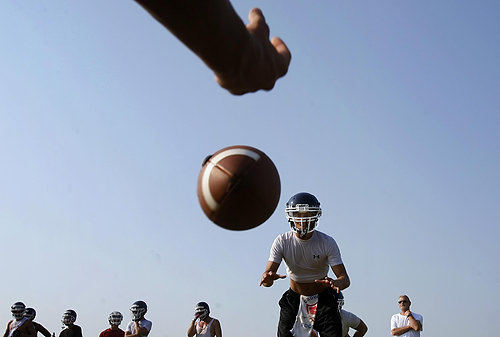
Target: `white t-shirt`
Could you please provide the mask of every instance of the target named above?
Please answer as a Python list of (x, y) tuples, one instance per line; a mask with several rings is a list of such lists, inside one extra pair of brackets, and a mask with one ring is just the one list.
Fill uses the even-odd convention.
[(319, 231), (314, 231), (312, 237), (308, 240), (303, 240), (297, 237), (293, 231), (289, 231), (278, 236), (274, 241), (271, 247), (269, 261), (280, 263), (283, 258), (287, 267), (287, 273), (291, 279), (297, 282), (312, 282), (317, 279), (325, 277), (328, 273), (329, 267), (342, 264), (341, 254), (336, 242), (332, 237)]
[(346, 336), (348, 333), (350, 328), (356, 329), (360, 323), (361, 322), (360, 318), (359, 318), (354, 314), (345, 310), (341, 309), (340, 312), (341, 319), (342, 325), (342, 336)]
[[(409, 325), (409, 319), (404, 315), (400, 314), (396, 314), (392, 316), (391, 321), (391, 330), (395, 328), (397, 328), (404, 327)], [(420, 335), (420, 331), (417, 331), (411, 330), (399, 336), (402, 337), (419, 337)], [(422, 327), (422, 332), (423, 330), (423, 316), (419, 314), (412, 312), (412, 316), (421, 323)]]
[[(140, 327), (146, 328), (149, 331), (151, 331), (152, 326), (152, 322), (146, 319), (144, 319), (138, 322)], [(128, 325), (126, 329), (126, 332), (128, 332), (132, 334), (136, 334), (137, 332), (135, 328), (135, 322), (133, 321), (131, 321)], [(143, 336), (147, 336), (145, 335), (140, 335)]]

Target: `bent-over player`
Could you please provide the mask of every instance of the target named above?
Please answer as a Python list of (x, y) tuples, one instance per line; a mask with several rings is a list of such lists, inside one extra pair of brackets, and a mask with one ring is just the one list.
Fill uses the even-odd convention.
[[(351, 283), (341, 258), (341, 254), (336, 242), (331, 236), (315, 230), (318, 220), (322, 213), (319, 202), (314, 195), (303, 192), (293, 195), (286, 205), (285, 213), (290, 225), (291, 231), (279, 235), (274, 241), (271, 248), (269, 260), (261, 279), (260, 284), (266, 287), (272, 286), (275, 280), (287, 277), (276, 273), (281, 262), (285, 260), (287, 272), (290, 278), (290, 289), (284, 293), (279, 303), (281, 309), (278, 327), (278, 337), (305, 336), (310, 336), (313, 329), (320, 333), (321, 337), (342, 337), (342, 327), (340, 315), (338, 309), (337, 296), (340, 290), (347, 288)], [(299, 308), (306, 311), (310, 319), (314, 322), (313, 326), (306, 323), (293, 333), (294, 324), (298, 319)], [(330, 266), (337, 279), (328, 278), (327, 274)]]

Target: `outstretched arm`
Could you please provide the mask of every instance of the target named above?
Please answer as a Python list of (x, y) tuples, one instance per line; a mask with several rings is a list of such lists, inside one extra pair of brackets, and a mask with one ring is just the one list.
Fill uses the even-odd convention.
[(259, 285), (262, 286), (268, 287), (272, 286), (275, 280), (286, 277), (285, 275), (281, 275), (276, 273), (278, 269), (280, 264), (270, 261), (268, 261), (265, 271), (263, 274)]
[(246, 27), (228, 0), (135, 0), (189, 48), (200, 57), (215, 74), (217, 82), (233, 94), (239, 95), (260, 90), (271, 90), (278, 78), (286, 74), (291, 59), (291, 55), (285, 43), (279, 38), (274, 38), (269, 42), (269, 28), (261, 11), (256, 8), (252, 9), (249, 15), (250, 24)]
[(338, 279), (334, 279), (327, 277), (319, 280), (315, 280), (316, 283), (321, 283), (326, 286), (330, 286), (338, 292), (350, 286), (350, 280), (344, 265), (339, 263), (339, 265), (331, 266), (332, 270), (337, 278)]

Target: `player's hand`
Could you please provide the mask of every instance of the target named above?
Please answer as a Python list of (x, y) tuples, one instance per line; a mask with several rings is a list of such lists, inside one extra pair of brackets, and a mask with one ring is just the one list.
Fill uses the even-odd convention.
[(274, 282), (274, 281), (278, 279), (282, 279), (286, 277), (286, 275), (277, 274), (276, 272), (272, 271), (268, 271), (264, 273), (263, 274), (259, 285), (261, 286), (270, 287)]
[(254, 7), (249, 14), (249, 23), (246, 27), (250, 35), (250, 41), (243, 55), (238, 71), (234, 74), (228, 75), (216, 73), (216, 79), (219, 85), (236, 95), (242, 95), (246, 93), (253, 92), (260, 90), (270, 90), (274, 87), (276, 80), (286, 74), (291, 60), (291, 54), (285, 43), (280, 38), (276, 37), (269, 41), (269, 28), (260, 9)]
[(328, 287), (328, 286), (332, 288), (338, 293), (340, 292), (340, 288), (339, 287), (335, 285), (335, 280), (326, 276), (323, 279), (315, 280), (316, 283), (319, 283), (324, 285)]
[(404, 314), (404, 316), (408, 316), (411, 315), (411, 311), (410, 310), (406, 310)]

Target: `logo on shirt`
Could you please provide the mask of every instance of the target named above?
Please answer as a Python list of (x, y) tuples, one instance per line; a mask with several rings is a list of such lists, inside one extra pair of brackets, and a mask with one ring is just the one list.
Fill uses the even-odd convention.
[(308, 304), (306, 304), (306, 306), (307, 312), (309, 316), (309, 319), (313, 322), (314, 322), (316, 313), (317, 311), (317, 302), (312, 305)]

